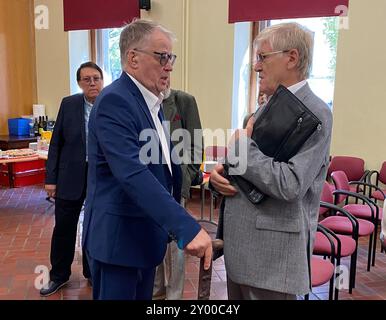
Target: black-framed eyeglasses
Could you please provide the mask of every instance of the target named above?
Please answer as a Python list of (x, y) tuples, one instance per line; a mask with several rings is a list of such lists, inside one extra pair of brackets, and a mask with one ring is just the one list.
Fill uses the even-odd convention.
[(93, 82), (92, 81), (96, 84), (100, 82), (102, 79), (101, 77), (96, 76), (92, 77), (85, 77), (80, 80), (89, 85)]
[(159, 56), (159, 61), (161, 66), (165, 66), (169, 61), (172, 66), (173, 66), (177, 57), (175, 54), (169, 53), (154, 52), (150, 52), (140, 49), (132, 49), (135, 51), (143, 53), (150, 55), (155, 55)]
[(256, 55), (256, 62), (262, 62), (260, 63), (264, 62), (267, 57), (275, 54), (284, 53), (291, 51), (289, 50), (281, 50), (277, 51), (269, 52), (265, 53), (261, 53)]

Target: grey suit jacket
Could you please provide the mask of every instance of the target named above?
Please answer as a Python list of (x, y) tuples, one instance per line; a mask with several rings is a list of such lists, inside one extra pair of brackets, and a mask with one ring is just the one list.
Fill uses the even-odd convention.
[[(163, 101), (163, 110), (166, 120), (170, 121), (170, 132), (173, 144), (176, 145), (184, 139), (184, 149), (190, 153), (190, 157), (186, 158), (184, 162), (181, 166), (182, 172), (182, 187), (181, 194), (184, 198), (188, 198), (190, 189), (191, 183), (198, 173), (202, 161), (203, 149), (201, 125), (198, 108), (195, 98), (191, 95), (182, 91), (172, 89), (169, 97)], [(177, 129), (185, 129), (189, 137), (184, 136), (176, 137), (177, 141), (174, 139), (173, 134)], [(195, 136), (195, 129), (199, 129), (201, 131), (197, 131)], [(181, 152), (179, 156), (183, 156)]]
[(224, 213), (224, 256), (227, 274), (234, 282), (258, 288), (293, 294), (302, 295), (308, 293), (310, 288), (308, 254), (310, 254), (317, 226), (320, 197), (327, 170), (332, 126), (332, 115), (327, 105), (313, 93), (307, 84), (298, 90), (295, 94), (322, 122), (322, 128), (314, 133), (306, 142), (295, 156), (287, 163), (274, 162), (272, 158), (265, 156), (254, 142), (248, 138), (247, 169), (243, 177), (250, 181), (260, 190), (268, 196), (264, 201), (256, 206), (249, 202), (240, 190), (235, 196), (226, 198)]

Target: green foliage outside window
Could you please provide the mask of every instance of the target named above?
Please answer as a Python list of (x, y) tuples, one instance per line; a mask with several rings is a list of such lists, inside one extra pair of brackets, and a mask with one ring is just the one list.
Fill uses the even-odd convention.
[(331, 55), (330, 63), (329, 67), (330, 71), (330, 77), (332, 82), (335, 77), (336, 63), (337, 45), (339, 29), (339, 18), (333, 17), (325, 17), (327, 18), (323, 18), (323, 23), (324, 27), (323, 32), (332, 54)]
[(109, 42), (109, 57), (110, 67), (112, 79), (113, 80), (117, 79), (120, 76), (121, 72), (120, 52), (119, 47), (119, 40), (120, 36), (121, 28), (115, 28), (109, 30), (109, 36), (108, 34)]

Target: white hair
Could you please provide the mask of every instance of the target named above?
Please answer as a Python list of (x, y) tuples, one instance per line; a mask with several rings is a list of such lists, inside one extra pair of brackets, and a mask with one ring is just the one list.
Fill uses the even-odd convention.
[(304, 78), (308, 78), (310, 74), (312, 64), (313, 46), (313, 33), (305, 27), (297, 23), (282, 23), (264, 29), (258, 34), (254, 41), (255, 48), (257, 48), (263, 43), (268, 42), (273, 50), (274, 51), (297, 49), (299, 55), (298, 70)]
[(121, 32), (120, 37), (120, 52), (121, 62), (122, 66), (125, 65), (126, 56), (128, 51), (135, 48), (143, 45), (147, 41), (154, 30), (157, 29), (167, 35), (171, 41), (175, 41), (176, 39), (173, 33), (161, 25), (150, 20), (138, 19), (135, 18), (131, 23), (127, 24)]

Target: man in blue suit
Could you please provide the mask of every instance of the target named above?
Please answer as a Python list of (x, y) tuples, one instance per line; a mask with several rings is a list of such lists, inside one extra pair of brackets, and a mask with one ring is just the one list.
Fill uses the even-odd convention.
[(121, 33), (120, 42), (121, 60), (123, 71), (121, 77), (105, 89), (98, 98), (92, 111), (89, 124), (89, 159), (88, 186), (84, 221), (83, 240), (89, 260), (92, 275), (94, 299), (150, 300), (152, 296), (155, 268), (163, 259), (168, 241), (177, 241), (178, 246), (189, 254), (205, 258), (205, 269), (209, 268), (212, 257), (211, 238), (180, 204), (181, 172), (179, 166), (173, 163), (171, 154), (169, 137), (161, 122), (163, 116), (161, 106), (163, 98), (162, 92), (166, 89), (176, 56), (171, 53), (173, 36), (168, 30), (150, 21), (136, 20), (125, 27)]

